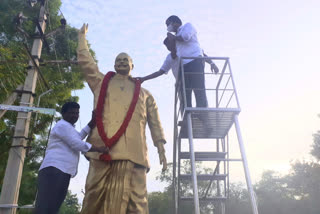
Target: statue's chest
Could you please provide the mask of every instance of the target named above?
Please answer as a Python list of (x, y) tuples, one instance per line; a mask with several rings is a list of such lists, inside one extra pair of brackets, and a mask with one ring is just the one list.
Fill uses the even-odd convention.
[(114, 81), (110, 81), (110, 83), (107, 92), (107, 99), (109, 103), (109, 106), (112, 107), (122, 109), (128, 109), (128, 108), (131, 103), (133, 97), (134, 89), (134, 84), (130, 81), (122, 81), (116, 80)]

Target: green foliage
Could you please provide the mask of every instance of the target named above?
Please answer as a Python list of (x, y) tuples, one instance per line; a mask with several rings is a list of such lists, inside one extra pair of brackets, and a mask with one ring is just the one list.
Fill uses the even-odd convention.
[(64, 202), (61, 207), (59, 211), (59, 214), (76, 214), (80, 213), (80, 206), (78, 202), (78, 200), (76, 194), (72, 194), (71, 191), (68, 191), (68, 193)]
[(256, 192), (258, 199), (258, 204), (259, 212), (262, 213), (277, 214), (294, 213), (291, 207), (292, 203), (294, 205), (295, 199), (292, 194), (292, 190), (288, 188), (287, 180), (273, 171), (264, 172), (260, 181), (256, 186)]
[(0, 46), (0, 92), (1, 90), (0, 98), (0, 102), (3, 102), (6, 98), (12, 94), (12, 92), (18, 85), (23, 84), (25, 77), (25, 68), (27, 65), (25, 60), (26, 56), (22, 51), (20, 46), (16, 43), (12, 42), (8, 42), (5, 46)]
[(150, 214), (156, 214), (171, 213), (172, 207), (172, 197), (167, 190), (164, 192), (153, 192), (149, 194), (148, 195), (149, 210)]
[(235, 214), (246, 214), (251, 213), (251, 209), (248, 192), (245, 187), (244, 184), (240, 183), (236, 183), (238, 184), (231, 184), (230, 186), (229, 199), (227, 199), (226, 204), (226, 213)]
[(319, 162), (320, 160), (320, 131), (317, 131), (317, 133), (313, 134), (313, 138), (314, 140), (312, 146), (311, 153)]
[[(79, 214), (80, 212), (80, 208), (81, 208), (78, 202), (78, 200), (76, 194), (72, 194), (71, 191), (68, 191), (66, 198), (64, 202), (60, 208), (59, 213), (60, 214)], [(18, 209), (17, 212), (17, 214), (31, 214), (33, 213), (33, 209)]]

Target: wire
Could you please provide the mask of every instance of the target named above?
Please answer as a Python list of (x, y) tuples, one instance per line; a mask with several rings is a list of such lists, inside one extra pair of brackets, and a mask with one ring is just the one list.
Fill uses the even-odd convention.
[(60, 9), (59, 7), (59, 11), (64, 19), (65, 19), (65, 18), (61, 10)]
[[(58, 59), (56, 49), (55, 45), (56, 47), (56, 37), (54, 37), (54, 43), (53, 47), (55, 55), (56, 62)], [(65, 82), (65, 80), (62, 75), (61, 68), (60, 70), (60, 65), (57, 61), (58, 70), (60, 75), (61, 80), (64, 80)]]
[[(53, 122), (54, 120), (54, 116), (53, 114), (50, 126), (47, 137), (47, 139), (44, 151), (46, 150), (48, 143), (51, 131)], [(43, 154), (43, 160), (45, 156), (45, 151)]]

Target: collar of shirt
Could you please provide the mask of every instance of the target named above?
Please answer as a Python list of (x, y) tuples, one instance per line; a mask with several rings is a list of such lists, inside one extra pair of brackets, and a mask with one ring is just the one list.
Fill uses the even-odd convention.
[(63, 119), (60, 120), (63, 122), (69, 124), (75, 128), (77, 126), (75, 124), (71, 124), (71, 123)]

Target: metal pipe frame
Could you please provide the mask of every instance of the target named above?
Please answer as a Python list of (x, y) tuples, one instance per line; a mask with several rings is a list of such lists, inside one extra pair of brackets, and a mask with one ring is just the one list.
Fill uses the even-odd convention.
[(200, 214), (199, 198), (198, 191), (197, 178), (195, 164), (195, 156), (194, 151), (193, 140), (192, 123), (191, 114), (189, 111), (187, 114), (188, 129), (189, 143), (190, 158), (191, 164), (192, 181), (193, 185), (193, 190), (194, 204), (195, 214)]
[(224, 74), (226, 69), (227, 64), (227, 60), (224, 64), (221, 74), (216, 87), (216, 108), (220, 107), (219, 106), (219, 90), (218, 90), (222, 80)]
[[(180, 76), (182, 80), (182, 95), (184, 99), (184, 108), (185, 110), (188, 106), (187, 107), (186, 93), (185, 80), (184, 73), (183, 60), (180, 59), (180, 63), (181, 69)], [(184, 117), (184, 113), (180, 116), (182, 116), (183, 119)]]
[[(238, 116), (241, 110), (230, 64), (229, 57), (180, 57), (180, 68), (175, 89), (175, 102), (174, 106), (175, 110), (174, 117), (174, 123), (173, 168), (173, 181), (174, 213), (178, 214), (181, 197), (180, 177), (181, 173), (181, 162), (182, 160), (180, 156), (181, 150), (181, 129), (178, 128), (179, 116), (181, 112), (181, 120), (187, 119), (187, 129), (189, 145), (191, 171), (191, 175), (193, 187), (193, 197), (195, 214), (200, 214), (200, 208), (198, 188), (195, 159), (195, 155), (193, 138), (192, 117), (191, 117), (193, 113), (207, 112), (220, 112), (223, 114), (227, 112), (234, 112), (233, 121), (223, 138), (217, 139), (216, 150), (226, 152), (226, 158), (217, 158), (212, 161), (217, 161), (217, 165), (214, 171), (214, 174), (220, 174), (220, 168), (223, 169), (224, 174), (226, 174), (226, 179), (224, 179), (223, 188), (217, 180), (217, 193), (219, 197), (222, 194), (227, 198), (230, 198), (230, 171), (230, 161), (242, 161), (244, 169), (248, 191), (249, 191), (251, 205), (253, 214), (258, 214), (257, 204), (250, 176), (249, 169), (239, 125)], [(216, 87), (208, 90), (216, 91), (216, 104), (215, 108), (208, 108), (187, 106), (185, 78), (182, 59), (207, 59), (220, 60), (224, 61), (223, 68), (220, 74)], [(229, 152), (230, 151), (229, 134), (230, 128), (234, 123), (239, 145), (241, 155), (241, 159), (231, 159)], [(230, 96), (227, 106), (220, 107), (222, 100), (226, 96)], [(226, 204), (221, 201), (221, 212), (226, 213)], [(236, 99), (236, 108), (227, 107), (230, 105), (229, 104)], [(224, 88), (220, 87), (226, 75), (227, 80)], [(178, 110), (178, 102), (183, 105), (183, 109)], [(231, 97), (229, 93), (225, 93), (227, 90), (232, 92)], [(205, 191), (207, 196), (210, 187)], [(221, 149), (218, 147), (221, 139)], [(223, 161), (223, 165), (220, 165), (220, 161)], [(230, 86), (230, 78), (231, 80), (231, 86)]]
[[(227, 176), (228, 174), (227, 179), (227, 198), (231, 197), (230, 196), (230, 190), (229, 192), (230, 188), (230, 184), (229, 181), (230, 183), (229, 176), (229, 168), (230, 170), (229, 165), (229, 161), (227, 161)], [(226, 135), (227, 141), (226, 139), (227, 143), (227, 152), (226, 150), (227, 154), (226, 152), (227, 156), (227, 159), (229, 159), (229, 135)]]
[(236, 99), (238, 107), (239, 109), (240, 107), (241, 109), (240, 104), (238, 97), (236, 88), (233, 76), (231, 67), (230, 62), (228, 59), (228, 64), (230, 72), (232, 83), (235, 94)]
[(256, 201), (255, 194), (253, 188), (249, 170), (248, 163), (246, 156), (246, 155), (243, 142), (238, 119), (238, 115), (235, 115), (234, 118), (235, 126), (238, 139), (239, 146), (243, 163), (244, 170), (247, 186), (250, 198), (251, 203), (252, 211), (253, 214), (258, 214), (258, 210)]
[(176, 178), (177, 180), (176, 171), (176, 165), (177, 143), (178, 120), (177, 117), (178, 116), (176, 111), (177, 107), (177, 105), (178, 93), (176, 88), (174, 103), (174, 129), (173, 146), (173, 183), (173, 193), (174, 213), (177, 214), (178, 214), (178, 209), (177, 211), (178, 206), (177, 202), (176, 185)]
[[(215, 90), (216, 90), (216, 108), (219, 108), (220, 101), (222, 100), (223, 95), (222, 93), (221, 97), (219, 102), (219, 91), (221, 91), (219, 88), (225, 73), (227, 68), (229, 69), (229, 74), (232, 81), (233, 90), (236, 95), (235, 97), (238, 109), (240, 106), (234, 82), (231, 68), (229, 58), (227, 57), (181, 57), (180, 61), (181, 71), (181, 72), (179, 73), (184, 74), (183, 65), (182, 63), (183, 59), (204, 59), (221, 60), (225, 61), (222, 71)], [(182, 81), (183, 85), (184, 85), (183, 90), (184, 96), (185, 94), (185, 89), (186, 91), (185, 84), (184, 75), (180, 75), (182, 76)], [(225, 89), (222, 89), (223, 93), (226, 91), (226, 87)], [(229, 80), (228, 81), (226, 85), (228, 84)], [(209, 74), (211, 73), (206, 73)]]
[(180, 200), (179, 201), (180, 197), (180, 178), (179, 180), (181, 173), (181, 161), (180, 157), (181, 147), (181, 139), (179, 135), (178, 142), (178, 175), (177, 194), (178, 201), (177, 202), (177, 214), (179, 214)]

